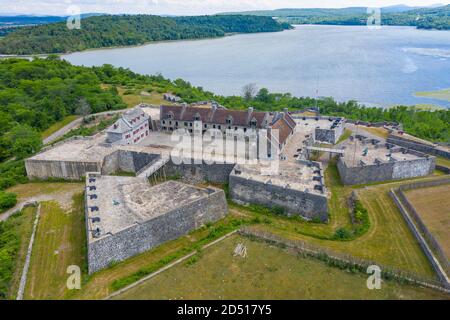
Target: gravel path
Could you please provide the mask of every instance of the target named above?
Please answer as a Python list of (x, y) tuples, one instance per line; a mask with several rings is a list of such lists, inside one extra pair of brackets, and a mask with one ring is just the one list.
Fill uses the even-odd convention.
[[(51, 143), (64, 135), (73, 129), (77, 128), (82, 122), (83, 118), (81, 117), (77, 119), (76, 119), (57, 131), (52, 134), (43, 140), (43, 145)], [(94, 114), (90, 115), (91, 116), (96, 116), (110, 114), (122, 113), (123, 112), (127, 110), (125, 109), (123, 110), (119, 110), (107, 111)]]
[(64, 209), (69, 210), (72, 205), (72, 198), (75, 193), (80, 192), (79, 190), (74, 190), (71, 192), (62, 192), (50, 194), (45, 194), (32, 197), (24, 199), (19, 202), (12, 208), (6, 211), (0, 215), (0, 221), (4, 221), (14, 214), (21, 211), (28, 206), (33, 206), (40, 202), (51, 201), (57, 201), (63, 210)]

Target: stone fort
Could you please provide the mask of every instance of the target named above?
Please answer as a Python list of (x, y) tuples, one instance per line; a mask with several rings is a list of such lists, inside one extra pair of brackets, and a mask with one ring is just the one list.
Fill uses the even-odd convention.
[[(185, 234), (207, 223), (223, 218), (228, 213), (224, 191), (211, 187), (197, 187), (201, 183), (229, 184), (230, 199), (240, 204), (257, 204), (271, 208), (280, 208), (289, 216), (298, 215), (308, 220), (328, 221), (328, 200), (330, 196), (324, 178), (324, 168), (320, 162), (308, 160), (309, 150), (315, 143), (335, 145), (343, 133), (346, 123), (344, 118), (318, 116), (310, 117), (291, 115), (286, 109), (282, 112), (256, 112), (252, 109), (241, 111), (232, 111), (222, 107), (203, 105), (188, 106), (184, 105), (157, 108), (140, 104), (135, 111), (129, 111), (109, 129), (92, 137), (74, 137), (46, 148), (36, 155), (25, 161), (28, 177), (41, 179), (56, 178), (76, 180), (86, 179), (86, 205), (85, 209), (89, 272), (94, 272)], [(381, 141), (375, 141), (361, 135), (352, 137), (340, 146), (338, 167), (343, 184), (356, 184), (426, 175), (434, 170), (434, 158), (414, 151)], [(276, 164), (277, 170), (270, 172), (259, 162), (240, 162), (237, 157), (211, 163), (206, 161), (203, 154), (193, 154), (188, 161), (180, 163), (171, 155), (174, 145), (170, 133), (181, 127), (193, 135), (196, 128), (203, 135), (207, 129), (227, 130), (225, 135), (236, 138), (242, 131), (246, 137), (262, 130), (270, 143), (278, 152), (267, 159), (269, 166)], [(137, 130), (140, 140), (127, 135), (142, 127), (144, 134)], [(113, 175), (122, 172), (133, 173), (135, 177)], [(272, 133), (274, 129), (280, 130), (277, 139)], [(195, 125), (199, 119), (202, 126)]]

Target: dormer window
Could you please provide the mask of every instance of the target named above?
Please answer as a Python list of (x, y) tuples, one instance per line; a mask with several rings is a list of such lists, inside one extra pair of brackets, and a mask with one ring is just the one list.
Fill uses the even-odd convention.
[(170, 112), (167, 114), (167, 118), (169, 119), (173, 119), (174, 116), (172, 112)]
[(257, 125), (257, 120), (255, 118), (252, 118), (251, 122), (250, 120), (250, 124), (252, 127), (256, 127)]
[(233, 119), (232, 116), (228, 116), (226, 119), (226, 124), (232, 124), (233, 123)]
[(195, 113), (194, 120), (195, 121), (200, 121), (201, 119), (200, 115), (197, 113), (196, 115)]

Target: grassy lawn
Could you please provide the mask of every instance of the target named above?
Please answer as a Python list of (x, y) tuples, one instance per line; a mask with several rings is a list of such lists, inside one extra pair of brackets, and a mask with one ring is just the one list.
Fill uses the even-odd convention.
[(374, 135), (384, 139), (387, 139), (389, 135), (389, 131), (383, 128), (377, 127), (363, 127), (362, 130), (366, 131)]
[(351, 136), (353, 132), (351, 130), (347, 129), (345, 129), (343, 133), (339, 139), (336, 144), (339, 144), (346, 140)]
[(41, 215), (35, 239), (24, 297), (26, 299), (62, 299), (67, 293), (66, 282), (68, 277), (67, 268), (71, 265), (76, 265), (83, 269), (86, 269), (85, 253), (86, 247), (85, 238), (83, 194), (80, 193), (73, 197), (73, 205), (72, 210), (68, 212), (63, 210), (55, 201), (41, 203)]
[[(172, 103), (163, 99), (163, 94), (155, 91), (148, 92), (145, 88), (136, 88), (130, 89), (123, 87), (117, 87), (118, 92), (124, 103), (126, 103), (129, 108), (133, 107), (140, 103), (152, 104), (155, 105), (168, 104), (172, 104)], [(102, 86), (104, 89), (109, 88), (109, 85), (104, 84)]]
[(448, 258), (450, 258), (450, 236), (449, 232), (450, 228), (450, 197), (448, 196), (450, 193), (450, 184), (445, 185), (425, 188), (410, 190), (405, 192), (408, 199), (420, 216), (427, 228), (433, 235), (439, 243)]
[(32, 183), (20, 184), (7, 189), (8, 192), (12, 192), (17, 194), (18, 201), (33, 197), (38, 197), (44, 195), (50, 196), (56, 194), (65, 194), (77, 192), (81, 192), (84, 188), (84, 183), (78, 182), (30, 182)]
[(79, 117), (75, 115), (71, 115), (64, 118), (64, 119), (54, 124), (47, 129), (41, 133), (42, 138), (44, 139), (62, 128), (78, 118)]
[(450, 168), (450, 159), (445, 158), (441, 157), (436, 157), (436, 164)]
[(231, 212), (227, 217), (213, 224), (194, 231), (187, 235), (161, 245), (151, 250), (130, 258), (111, 267), (100, 271), (89, 276), (85, 275), (81, 290), (75, 290), (69, 293), (66, 297), (72, 299), (101, 299), (107, 296), (113, 292), (113, 283), (117, 280), (125, 278), (152, 266), (156, 264), (163, 259), (171, 255), (177, 255), (181, 253), (180, 257), (187, 254), (195, 244), (207, 238), (211, 231), (222, 226), (228, 226), (238, 219), (249, 221), (250, 219), (242, 215)]
[[(0, 242), (0, 252), (4, 249), (12, 253), (11, 260), (7, 261), (7, 256), (2, 254), (0, 261), (2, 264), (0, 267), (0, 300), (2, 299), (1, 295), (5, 294), (4, 298), (15, 299), (19, 285), (22, 271), (26, 256), (27, 250), (33, 227), (33, 224), (36, 212), (36, 207), (28, 207), (21, 212), (10, 217), (4, 224), (6, 230), (10, 235), (8, 240), (12, 241), (8, 243)], [(11, 263), (11, 269), (7, 268), (7, 264)], [(10, 269), (7, 272), (4, 268)]]
[[(114, 298), (117, 299), (445, 299), (449, 297), (431, 290), (384, 281), (380, 290), (368, 290), (366, 284), (367, 276), (360, 273), (353, 273), (329, 266), (322, 262), (311, 258), (305, 258), (290, 254), (280, 249), (260, 242), (256, 242), (239, 236), (232, 236), (215, 245), (204, 250), (194, 258), (173, 267)], [(233, 256), (234, 250), (238, 243), (243, 243), (247, 249), (247, 257)]]

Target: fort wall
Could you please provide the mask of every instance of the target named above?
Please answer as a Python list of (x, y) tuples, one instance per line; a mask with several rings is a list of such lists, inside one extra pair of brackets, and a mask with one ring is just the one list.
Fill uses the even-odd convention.
[(450, 152), (435, 146), (423, 143), (403, 137), (390, 134), (386, 142), (404, 147), (410, 149), (425, 153), (439, 156), (444, 157), (450, 159)]
[(60, 161), (28, 159), (25, 160), (25, 164), (27, 175), (30, 179), (36, 178), (40, 179), (57, 178), (72, 180), (81, 180), (86, 174), (86, 172), (100, 172), (102, 164), (98, 162), (64, 161)]
[[(232, 172), (229, 177), (229, 185), (230, 195), (234, 202), (246, 205), (249, 204), (256, 204), (271, 208), (283, 208), (288, 216), (298, 215), (308, 220), (317, 219), (324, 222), (328, 220), (328, 215), (327, 194), (324, 184), (323, 177), (317, 176), (321, 180), (316, 182), (323, 187), (322, 191), (302, 189), (298, 189), (291, 187), (288, 183), (284, 186), (266, 181), (249, 177), (244, 177), (236, 172)], [(318, 169), (323, 172), (319, 163), (317, 163)]]
[(192, 230), (196, 229), (207, 223), (216, 221), (224, 217), (227, 213), (228, 209), (223, 190), (208, 188), (210, 194), (200, 199), (180, 207), (142, 223), (136, 223), (116, 233), (107, 235), (88, 244), (88, 268), (90, 274), (107, 267), (116, 262), (122, 261), (126, 259), (151, 249), (167, 241), (173, 240), (188, 233)]
[(164, 166), (165, 174), (168, 176), (181, 176), (182, 180), (191, 183), (209, 182), (214, 183), (227, 183), (231, 172), (235, 165), (234, 163), (221, 163), (207, 164), (204, 162), (198, 164), (194, 163), (194, 160), (192, 159), (186, 163), (177, 164), (173, 162), (173, 158)]
[(429, 157), (427, 158), (422, 158), (404, 161), (399, 161), (384, 163), (350, 167), (340, 158), (338, 160), (337, 165), (341, 180), (344, 185), (353, 185), (392, 180), (397, 180), (429, 175), (432, 174), (435, 168), (435, 157)]

